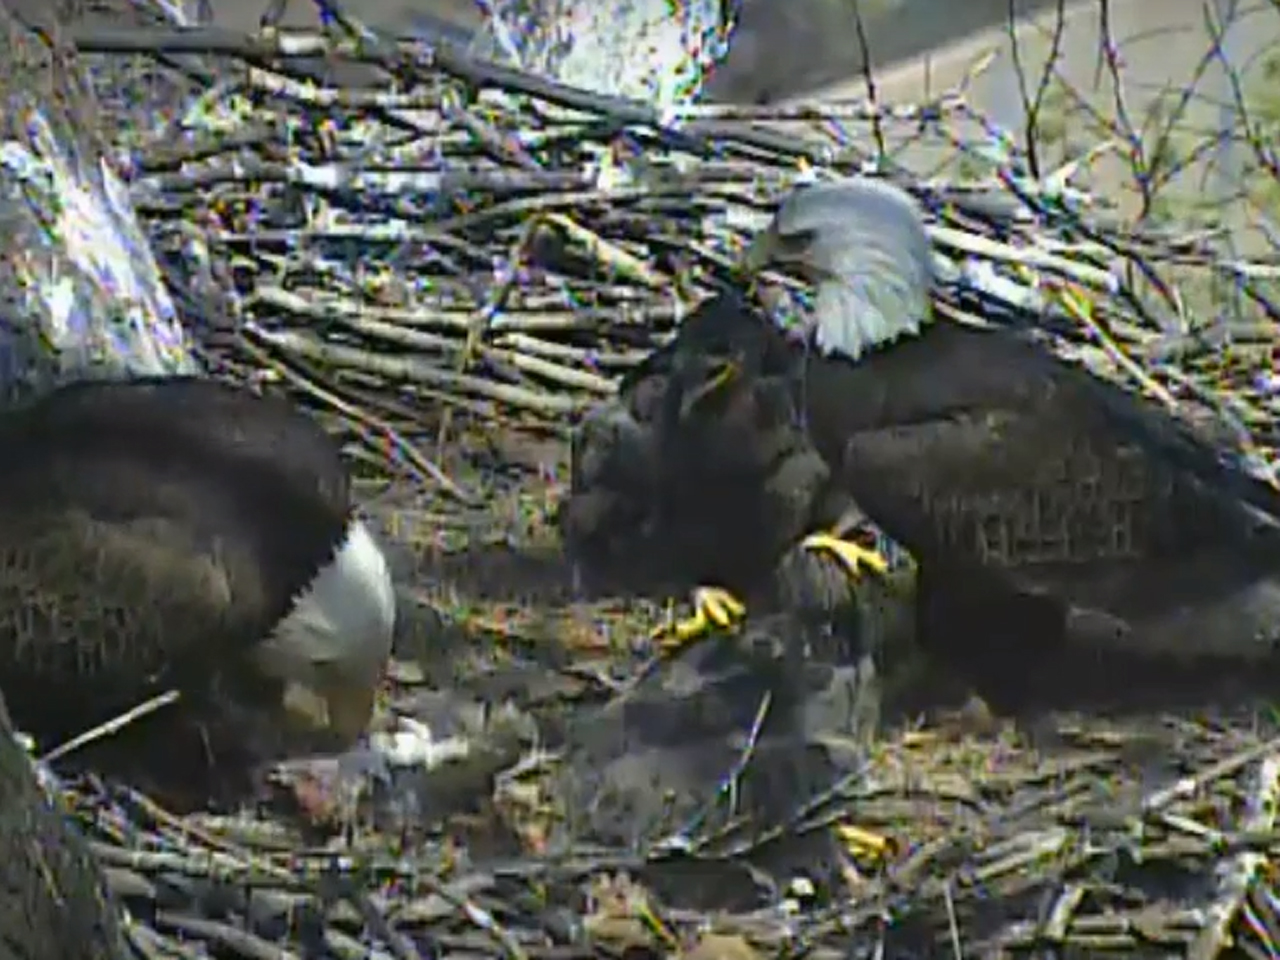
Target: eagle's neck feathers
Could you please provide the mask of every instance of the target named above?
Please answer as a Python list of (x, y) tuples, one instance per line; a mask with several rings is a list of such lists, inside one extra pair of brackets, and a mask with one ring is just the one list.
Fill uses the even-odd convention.
[(921, 292), (905, 284), (895, 285), (893, 276), (871, 284), (856, 284), (843, 280), (829, 280), (819, 285), (814, 307), (814, 342), (823, 355), (839, 355), (857, 361), (867, 354), (888, 347), (904, 338), (918, 336), (928, 321), (928, 291)]
[(277, 674), (296, 679), (308, 676), (318, 666), (335, 667), (357, 679), (373, 681), (389, 658), (395, 618), (395, 597), (391, 574), (385, 556), (364, 522), (353, 514), (338, 549), (295, 600), (290, 611), (260, 648), (260, 658)]

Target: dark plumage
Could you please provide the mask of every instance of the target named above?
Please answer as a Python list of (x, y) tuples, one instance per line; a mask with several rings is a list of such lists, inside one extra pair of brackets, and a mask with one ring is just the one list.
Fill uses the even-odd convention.
[[(744, 390), (701, 391), (725, 360), (719, 353), (663, 350), (654, 353), (620, 384), (618, 398), (593, 410), (574, 433), (572, 449), (572, 486), (559, 517), (567, 553), (584, 571), (612, 571), (633, 589), (650, 579), (638, 566), (660, 569), (665, 587), (710, 582), (753, 595), (766, 585), (781, 553), (800, 535), (840, 509), (820, 498), (829, 470), (795, 423), (789, 381), (768, 371), (741, 380)], [(743, 329), (735, 320), (742, 304), (729, 295), (705, 301), (686, 321), (686, 330), (712, 328)], [(738, 350), (732, 359), (750, 362), (749, 351)]]
[(642, 539), (652, 511), (648, 505), (658, 487), (654, 426), (668, 377), (653, 357), (621, 386), (618, 396), (589, 410), (571, 436), (569, 497), (559, 507), (557, 523), (567, 553), (580, 568), (614, 567), (628, 551), (628, 544)]
[[(749, 257), (752, 266), (789, 265), (818, 284), (813, 328), (824, 349), (805, 349), (757, 312), (744, 311), (736, 342), (755, 342), (757, 352), (789, 354), (806, 427), (843, 487), (883, 530), (914, 553), (936, 599), (959, 599), (981, 615), (1019, 597), (1044, 600), (1066, 634), (1132, 652), (1236, 657), (1269, 654), (1280, 635), (1280, 493), (1254, 479), (1164, 410), (1051, 355), (1042, 344), (1008, 330), (933, 323), (913, 311), (927, 296), (919, 242), (925, 235), (921, 213), (906, 199), (862, 204), (864, 187), (856, 182), (798, 191), (787, 199)], [(871, 234), (880, 239), (872, 255), (859, 257), (857, 244)], [(704, 352), (690, 336), (687, 349)]]
[[(607, 703), (587, 710), (570, 722), (554, 796), (561, 809), (552, 838), (553, 849), (570, 838), (633, 850), (681, 835), (691, 841), (714, 836), (731, 820), (741, 828), (735, 839), (787, 823), (797, 810), (841, 778), (841, 751), (827, 749), (834, 739), (853, 747), (874, 733), (878, 700), (862, 696), (861, 685), (874, 683), (874, 668), (868, 663), (834, 665), (806, 655), (808, 625), (786, 614), (755, 618), (739, 631), (715, 634), (674, 658)], [(819, 829), (800, 836), (787, 832), (782, 842), (748, 850), (743, 856), (786, 882), (800, 869), (815, 877), (833, 866), (831, 837)], [(712, 885), (702, 903), (722, 905), (727, 892)], [(731, 797), (724, 795), (723, 784), (740, 772)], [(744, 764), (741, 744), (749, 736), (752, 754)], [(717, 886), (725, 880), (722, 872), (715, 875)]]
[(0, 417), (0, 676), (16, 722), (46, 745), (106, 719), (167, 687), (178, 686), (197, 702), (232, 693), (290, 708), (287, 715), (349, 742), (368, 720), (377, 681), (390, 648), (394, 601), (384, 558), (353, 510), (347, 474), (335, 444), (314, 421), (283, 400), (261, 397), (240, 388), (196, 378), (158, 378), (133, 381), (77, 383)]
[(133, 955), (127, 950), (119, 928), (117, 908), (108, 898), (104, 879), (82, 838), (37, 781), (30, 759), (16, 741), (8, 713), (0, 698), (0, 960), (120, 960)]

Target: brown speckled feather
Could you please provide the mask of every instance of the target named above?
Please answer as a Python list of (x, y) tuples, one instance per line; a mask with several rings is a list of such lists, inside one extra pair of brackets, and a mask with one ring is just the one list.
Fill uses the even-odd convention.
[(15, 718), (43, 740), (75, 733), (172, 684), (198, 687), (265, 637), (342, 541), (349, 516), (346, 475), (335, 446), (317, 425), (288, 405), (208, 381), (178, 380), (118, 384), (78, 384), (0, 421), (0, 674)]
[[(161, 684), (174, 680), (175, 667), (190, 657), (209, 658), (236, 633), (235, 601), (260, 607), (261, 597), (233, 596), (225, 561), (212, 549), (202, 549), (181, 525), (160, 517), (106, 523), (77, 510), (53, 515), (38, 513), (20, 517), (0, 512), (0, 635), (7, 640), (5, 676), (43, 686), (52, 678), (74, 678), (78, 685), (92, 685), (94, 698), (127, 706), (142, 693), (144, 677)], [(23, 704), (23, 685), (9, 681), (16, 703)]]
[[(1005, 569), (1026, 569), (1041, 565), (1129, 559), (1235, 541), (1249, 529), (1241, 506), (1229, 494), (1207, 487), (1155, 453), (1108, 416), (1098, 400), (1101, 391), (1119, 392), (1080, 369), (1058, 362), (1035, 345), (1008, 336), (941, 325), (920, 338), (871, 355), (856, 365), (844, 361), (807, 362), (807, 408), (812, 435), (827, 457), (843, 466), (845, 482), (891, 535), (913, 545), (922, 558), (944, 552)], [(1178, 429), (1162, 410), (1149, 410), (1153, 429)]]
[[(1269, 655), (1280, 635), (1280, 535), (1245, 508), (1241, 490), (1263, 505), (1276, 498), (1243, 477), (1216, 473), (1220, 451), (1162, 409), (1053, 356), (1044, 346), (1005, 330), (982, 330), (941, 322), (854, 361), (808, 351), (751, 308), (725, 299), (726, 308), (701, 313), (683, 328), (671, 349), (686, 367), (746, 353), (748, 379), (783, 363), (792, 369), (795, 407), (805, 431), (833, 469), (837, 484), (883, 531), (914, 554), (939, 592), (997, 597), (1019, 593), (1053, 598), (1063, 608), (1069, 633), (1091, 640), (1174, 654)], [(774, 442), (762, 432), (756, 444)]]
[(1051, 356), (1039, 346), (1000, 331), (983, 331), (943, 324), (854, 363), (810, 357), (804, 365), (805, 407), (814, 440), (838, 470), (842, 484), (888, 534), (957, 586), (975, 577), (995, 576), (1024, 592), (1056, 597), (1067, 606), (1068, 629), (1100, 643), (1123, 642), (1129, 650), (1148, 644), (1155, 652), (1266, 655), (1280, 634), (1280, 593), (1271, 577), (1280, 569), (1280, 539), (1249, 514), (1232, 490), (1197, 479), (1130, 428), (1134, 421), (1151, 437), (1189, 446), (1207, 461), (1217, 455), (1163, 411)]

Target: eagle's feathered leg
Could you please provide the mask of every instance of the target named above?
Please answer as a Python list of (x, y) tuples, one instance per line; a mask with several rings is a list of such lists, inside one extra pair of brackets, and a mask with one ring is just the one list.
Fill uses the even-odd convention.
[[(767, 439), (753, 438), (761, 451), (771, 451), (765, 459), (777, 458), (763, 483), (765, 493), (759, 513), (748, 518), (773, 545), (766, 551), (776, 561), (771, 589), (775, 600), (785, 605), (806, 604), (790, 590), (796, 571), (810, 568), (805, 562), (796, 563), (797, 554), (829, 555), (854, 585), (868, 572), (880, 576), (890, 571), (890, 561), (875, 547), (854, 539), (866, 522), (865, 514), (829, 485), (829, 468), (803, 435), (788, 428)], [(736, 629), (747, 614), (747, 604), (720, 586), (703, 585), (693, 592), (693, 614), (684, 619), (667, 623), (654, 632), (653, 640), (665, 650), (672, 651), (717, 630)], [(834, 614), (827, 603), (842, 603), (831, 598), (821, 603), (820, 618)]]
[(855, 587), (867, 572), (884, 577), (893, 569), (893, 563), (873, 538), (868, 541), (869, 518), (844, 490), (830, 481), (828, 468), (819, 454), (809, 446), (801, 449), (785, 463), (771, 482), (771, 488), (792, 491), (793, 511), (789, 534), (779, 546), (779, 563), (774, 573), (776, 598), (783, 605), (794, 609), (807, 608), (822, 621), (838, 615), (838, 609), (850, 600), (852, 593), (829, 593), (816, 587), (824, 581), (835, 586), (820, 570), (832, 566), (847, 579), (849, 587)]
[[(844, 503), (837, 520), (821, 532), (811, 533), (802, 537), (792, 549), (814, 554), (827, 553), (840, 564), (852, 584), (857, 584), (867, 570), (878, 577), (888, 575), (891, 569), (890, 560), (873, 545), (865, 545), (853, 539), (866, 529), (867, 517), (856, 504)], [(893, 839), (846, 818), (833, 823), (833, 835), (852, 864), (880, 864), (893, 850)], [(821, 504), (822, 496), (814, 508), (818, 516), (836, 506), (842, 498), (830, 489), (824, 492), (827, 499), (835, 495), (836, 503)], [(825, 601), (821, 613), (824, 617), (834, 615), (834, 609), (826, 609)], [(784, 558), (780, 570), (788, 562)]]
[[(718, 586), (705, 585), (695, 588), (692, 594), (693, 614), (680, 620), (671, 619), (653, 631), (650, 639), (665, 652), (674, 652), (716, 630), (734, 630), (740, 625), (746, 614), (746, 604), (728, 590)], [(740, 379), (743, 371), (741, 362), (737, 357), (719, 360), (697, 385), (685, 391), (673, 391), (671, 399), (679, 403), (675, 422), (684, 422), (708, 399), (725, 392)]]

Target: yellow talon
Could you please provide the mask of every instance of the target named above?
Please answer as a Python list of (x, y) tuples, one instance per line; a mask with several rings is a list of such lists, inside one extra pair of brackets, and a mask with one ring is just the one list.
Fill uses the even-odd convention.
[(728, 629), (736, 625), (746, 614), (746, 606), (729, 591), (719, 588), (707, 587), (696, 590), (694, 596), (695, 607), (701, 611), (705, 611), (707, 616), (716, 627)]
[(800, 543), (803, 548), (809, 550), (826, 550), (833, 554), (846, 568), (852, 578), (856, 580), (860, 578), (864, 567), (877, 574), (886, 574), (889, 569), (889, 562), (885, 556), (873, 548), (866, 547), (852, 541), (842, 539), (830, 533), (816, 533), (808, 536)]
[(728, 591), (713, 587), (702, 587), (695, 590), (693, 596), (694, 613), (690, 617), (661, 626), (654, 631), (650, 638), (665, 650), (675, 650), (715, 629), (731, 629), (739, 623), (746, 613), (745, 605)]
[(848, 823), (836, 823), (834, 829), (837, 838), (855, 862), (881, 864), (895, 853), (896, 843), (892, 838)]

